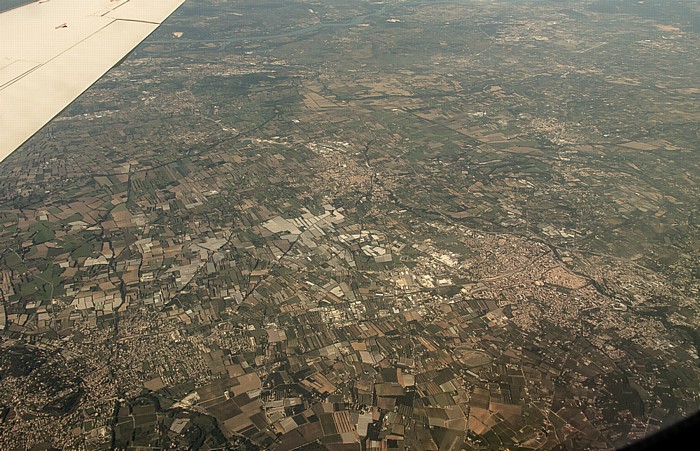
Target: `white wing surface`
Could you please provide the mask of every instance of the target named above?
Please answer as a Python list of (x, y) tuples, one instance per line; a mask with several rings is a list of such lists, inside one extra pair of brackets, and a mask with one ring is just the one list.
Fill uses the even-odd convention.
[(79, 96), (149, 35), (182, 4), (185, 0), (41, 0), (0, 14), (0, 162)]

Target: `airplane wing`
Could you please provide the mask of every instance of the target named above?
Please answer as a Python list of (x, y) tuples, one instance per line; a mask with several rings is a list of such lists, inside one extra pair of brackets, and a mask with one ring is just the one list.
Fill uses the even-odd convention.
[(59, 113), (129, 53), (182, 4), (185, 0), (41, 0), (0, 13), (0, 162)]

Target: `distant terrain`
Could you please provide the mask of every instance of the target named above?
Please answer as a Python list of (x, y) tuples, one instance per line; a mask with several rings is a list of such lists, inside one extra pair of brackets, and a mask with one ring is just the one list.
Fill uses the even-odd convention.
[(693, 1), (514, 1), (510, 0), (418, 1), (189, 0), (140, 47), (0, 165), (0, 449), (294, 449), (363, 450), (617, 449), (700, 410), (700, 157), (700, 33), (700, 3)]
[(31, 3), (36, 0), (0, 0), (0, 12), (12, 9), (21, 6)]

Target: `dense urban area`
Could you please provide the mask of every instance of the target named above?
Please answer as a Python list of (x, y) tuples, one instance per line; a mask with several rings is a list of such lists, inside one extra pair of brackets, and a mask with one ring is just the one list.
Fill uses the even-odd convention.
[(700, 139), (700, 3), (688, 0), (460, 1), (189, 0), (131, 55), (0, 166), (0, 449), (158, 449), (383, 450), (615, 449), (700, 410), (700, 160), (697, 155)]

